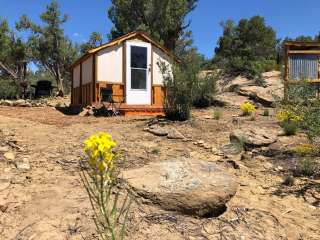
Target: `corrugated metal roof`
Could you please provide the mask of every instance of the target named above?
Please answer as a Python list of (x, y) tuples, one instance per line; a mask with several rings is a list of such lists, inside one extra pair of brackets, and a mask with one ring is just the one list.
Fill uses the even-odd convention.
[(289, 79), (292, 80), (303, 80), (301, 79), (309, 80), (313, 80), (318, 79), (318, 67), (319, 63), (318, 56), (316, 55), (292, 55), (290, 56), (289, 57)]

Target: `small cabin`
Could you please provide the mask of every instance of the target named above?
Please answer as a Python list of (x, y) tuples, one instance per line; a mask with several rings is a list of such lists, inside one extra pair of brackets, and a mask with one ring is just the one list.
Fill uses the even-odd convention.
[(284, 75), (285, 97), (289, 84), (294, 84), (300, 81), (305, 80), (309, 82), (314, 86), (315, 92), (315, 96), (320, 97), (320, 42), (310, 42), (292, 41), (288, 41), (284, 43), (285, 49), (285, 68)]
[(74, 106), (100, 106), (109, 102), (116, 103), (119, 109), (119, 112), (125, 115), (163, 115), (164, 90), (163, 76), (160, 70), (160, 61), (170, 67), (175, 59), (174, 55), (168, 50), (160, 44), (153, 40), (146, 34), (142, 32), (132, 32), (94, 49), (90, 50), (77, 60), (71, 67), (72, 79), (71, 104)]

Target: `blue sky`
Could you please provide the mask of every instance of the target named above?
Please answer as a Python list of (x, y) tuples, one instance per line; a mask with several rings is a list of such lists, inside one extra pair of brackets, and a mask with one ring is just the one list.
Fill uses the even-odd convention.
[[(278, 38), (284, 38), (285, 36), (294, 37), (301, 35), (314, 35), (320, 31), (320, 23), (319, 19), (320, 5), (320, 0), (213, 0), (199, 0), (197, 8), (188, 17), (191, 21), (191, 29), (193, 33), (195, 44), (199, 51), (208, 58), (212, 57), (218, 39), (222, 32), (219, 22), (231, 19), (237, 21), (242, 18), (248, 18), (255, 15), (260, 15), (265, 17), (267, 24), (271, 26), (276, 30)], [(107, 10), (110, 5), (110, 0), (58, 0), (63, 13), (67, 13), (69, 17), (68, 21), (65, 25), (65, 33), (73, 40), (80, 43), (87, 40), (89, 35), (93, 31), (100, 31), (105, 37), (112, 25), (107, 16)], [(12, 27), (22, 14), (27, 14), (34, 21), (39, 22), (39, 14), (44, 11), (46, 4), (51, 0), (0, 0), (0, 17), (7, 19)]]

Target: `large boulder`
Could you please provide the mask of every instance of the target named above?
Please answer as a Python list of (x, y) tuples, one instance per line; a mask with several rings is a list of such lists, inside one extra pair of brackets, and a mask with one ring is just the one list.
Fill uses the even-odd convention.
[(230, 133), (230, 142), (234, 141), (241, 142), (244, 146), (246, 148), (260, 147), (267, 146), (277, 141), (277, 136), (268, 129), (262, 128), (251, 128), (247, 127), (242, 129), (237, 129)]
[(279, 99), (283, 98), (283, 82), (281, 79), (281, 73), (277, 71), (270, 71), (272, 72), (267, 72), (262, 74), (262, 82), (259, 86), (258, 84), (244, 85), (240, 86), (235, 90), (238, 94), (249, 97), (262, 104), (268, 107), (272, 106), (273, 103)]
[(213, 162), (202, 161), (194, 159), (179, 159), (177, 160), (171, 160), (155, 162), (138, 169), (127, 170), (123, 174), (124, 178), (137, 195), (149, 200), (155, 204), (160, 205), (163, 209), (168, 210), (177, 211), (185, 214), (201, 216), (216, 216), (224, 212), (226, 208), (226, 203), (236, 194), (237, 185), (233, 177), (220, 168)]
[(262, 79), (258, 82), (252, 79), (247, 78), (242, 76), (232, 77), (226, 77), (218, 80), (218, 85), (221, 92), (223, 92), (223, 96), (227, 92), (234, 92), (240, 95), (251, 99), (262, 104), (263, 105), (269, 107), (278, 99), (283, 97), (283, 82), (281, 79), (281, 73), (278, 71), (271, 71), (262, 74)]

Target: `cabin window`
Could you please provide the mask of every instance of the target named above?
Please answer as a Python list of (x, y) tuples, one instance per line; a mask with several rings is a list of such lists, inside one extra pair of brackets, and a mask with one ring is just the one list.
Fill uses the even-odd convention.
[(289, 57), (289, 79), (292, 80), (304, 80), (302, 79), (309, 80), (314, 80), (318, 79), (318, 64), (319, 60), (317, 55), (293, 55)]
[(135, 46), (131, 46), (131, 89), (139, 89), (139, 90), (143, 89), (147, 89), (147, 48), (145, 47)]

